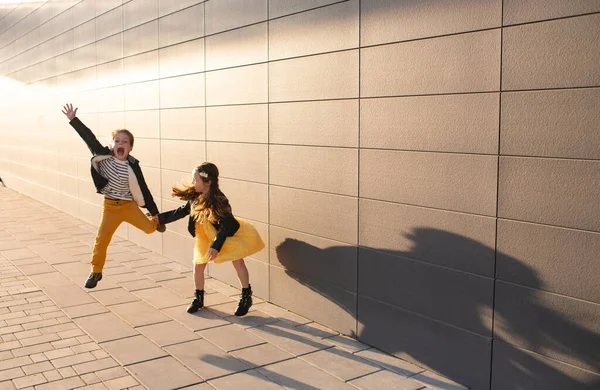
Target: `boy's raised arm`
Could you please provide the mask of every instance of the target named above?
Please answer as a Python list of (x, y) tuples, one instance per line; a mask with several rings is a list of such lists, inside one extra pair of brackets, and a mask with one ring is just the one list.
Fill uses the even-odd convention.
[(108, 147), (103, 146), (97, 139), (93, 132), (82, 123), (76, 116), (78, 108), (73, 109), (73, 104), (66, 104), (63, 108), (62, 112), (70, 121), (70, 125), (77, 131), (80, 136), (84, 141), (93, 155), (103, 154), (107, 154), (109, 152)]

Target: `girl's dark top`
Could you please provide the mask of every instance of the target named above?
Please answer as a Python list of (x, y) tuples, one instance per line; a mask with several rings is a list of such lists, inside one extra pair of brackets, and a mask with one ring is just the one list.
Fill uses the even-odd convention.
[[(234, 217), (232, 213), (226, 213), (219, 222), (221, 223), (211, 223), (217, 231), (217, 234), (211, 246), (214, 250), (220, 251), (227, 237), (231, 237), (236, 233), (240, 226), (239, 222)], [(195, 237), (195, 219), (190, 215), (191, 207), (191, 203), (189, 200), (186, 204), (174, 210), (158, 214), (158, 219), (161, 224), (166, 224), (180, 219), (190, 214), (188, 221), (188, 230), (193, 237)]]

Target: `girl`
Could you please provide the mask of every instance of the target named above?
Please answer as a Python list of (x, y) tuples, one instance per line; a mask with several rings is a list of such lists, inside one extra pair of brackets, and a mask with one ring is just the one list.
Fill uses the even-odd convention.
[(187, 313), (194, 313), (204, 306), (204, 273), (207, 263), (211, 261), (218, 263), (232, 261), (243, 290), (235, 316), (245, 316), (252, 305), (252, 291), (249, 282), (249, 274), (243, 258), (259, 251), (264, 248), (264, 243), (253, 225), (241, 219), (237, 219), (233, 216), (231, 207), (227, 198), (219, 188), (218, 179), (219, 174), (218, 169), (214, 164), (205, 161), (193, 171), (193, 180), (191, 185), (176, 185), (172, 187), (172, 195), (186, 201), (185, 205), (171, 211), (162, 213), (155, 217), (156, 221), (162, 224), (166, 224), (190, 215), (188, 222), (188, 230), (192, 236), (196, 237), (194, 252), (194, 266), (195, 298), (187, 309)]

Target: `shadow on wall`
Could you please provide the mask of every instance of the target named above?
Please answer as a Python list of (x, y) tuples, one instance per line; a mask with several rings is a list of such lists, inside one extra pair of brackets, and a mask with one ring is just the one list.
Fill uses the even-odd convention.
[[(356, 338), (383, 351), (428, 368), (474, 389), (508, 390), (513, 389), (570, 389), (600, 389), (600, 334), (562, 316), (538, 297), (538, 289), (543, 289), (543, 284), (532, 269), (517, 259), (507, 256), (471, 239), (449, 232), (427, 228), (418, 228), (408, 237), (414, 242), (410, 252), (384, 251), (375, 248), (337, 247), (321, 249), (299, 240), (287, 238), (275, 248), (278, 260), (284, 266), (286, 274), (300, 283), (336, 304), (358, 321)], [(432, 280), (432, 275), (438, 267), (409, 259), (430, 258), (433, 252), (442, 257), (444, 247), (495, 256), (519, 274), (529, 287), (524, 287), (476, 275), (460, 273), (460, 280), (445, 276), (456, 272), (445, 270)], [(313, 267), (324, 269), (322, 262), (351, 256), (348, 251), (358, 252), (357, 308), (340, 301), (323, 282), (305, 276), (303, 271)], [(369, 261), (380, 255), (392, 261), (418, 265), (399, 268), (395, 267), (386, 269), (385, 262)], [(531, 352), (552, 356), (567, 364)], [(429, 268), (428, 272), (417, 271), (424, 266)], [(398, 269), (406, 271), (407, 275), (399, 275)], [(379, 297), (369, 296), (377, 290)], [(451, 291), (450, 297), (440, 292)], [(494, 336), (490, 329), (494, 321)]]

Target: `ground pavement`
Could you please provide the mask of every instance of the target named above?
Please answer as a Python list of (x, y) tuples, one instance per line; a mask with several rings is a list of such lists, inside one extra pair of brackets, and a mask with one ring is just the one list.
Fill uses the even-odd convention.
[(206, 298), (207, 308), (191, 316), (185, 310), (193, 291), (191, 268), (115, 236), (110, 247), (103, 279), (94, 290), (85, 290), (82, 285), (89, 271), (89, 260), (96, 227), (7, 188), (0, 188), (0, 389), (199, 389), (346, 389), (350, 390), (433, 389), (462, 390), (466, 388), (436, 374), (381, 352), (270, 303), (257, 299), (249, 314), (241, 318), (233, 316), (240, 290), (214, 279), (207, 279)]

